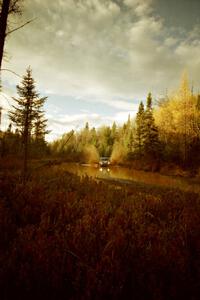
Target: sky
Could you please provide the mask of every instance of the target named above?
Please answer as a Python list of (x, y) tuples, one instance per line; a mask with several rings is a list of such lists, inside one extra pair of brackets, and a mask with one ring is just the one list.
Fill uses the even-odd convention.
[[(137, 111), (139, 102), (146, 99), (148, 92), (152, 92), (153, 99), (157, 99), (178, 87), (182, 73), (186, 70), (195, 91), (200, 89), (200, 0), (70, 0), (25, 0), (22, 17), (17, 16), (9, 22), (11, 28), (33, 18), (35, 20), (31, 23), (7, 37), (3, 67), (10, 69), (21, 76), (25, 74), (26, 68), (30, 65), (33, 71), (33, 76), (36, 82), (36, 87), (42, 96), (49, 96), (45, 106), (48, 127), (52, 131), (46, 139), (50, 141), (59, 137), (64, 133), (72, 129), (79, 130), (87, 122), (92, 126), (110, 125), (114, 121), (120, 124), (127, 120), (129, 113), (133, 118)], [(8, 126), (7, 112), (13, 102), (11, 97), (16, 94), (16, 85), (22, 80), (11, 72), (2, 71), (3, 90), (0, 96), (0, 104), (3, 108), (3, 128)]]

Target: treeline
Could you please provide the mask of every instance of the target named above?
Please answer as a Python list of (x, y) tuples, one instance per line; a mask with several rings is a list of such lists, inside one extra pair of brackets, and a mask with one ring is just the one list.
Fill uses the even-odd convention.
[(82, 130), (78, 132), (72, 131), (63, 135), (62, 138), (55, 141), (51, 144), (51, 150), (52, 154), (58, 155), (83, 161), (95, 162), (102, 156), (110, 156), (113, 163), (121, 163), (127, 160), (141, 158), (143, 154), (150, 156), (157, 156), (160, 152), (160, 145), (158, 135), (158, 131), (153, 117), (152, 100), (151, 94), (149, 94), (147, 100), (146, 109), (144, 109), (144, 105), (141, 101), (136, 119), (137, 120), (131, 119), (129, 114), (128, 120), (121, 126), (117, 126), (115, 122), (113, 122), (112, 126), (103, 126), (97, 129), (93, 127), (90, 129), (88, 122)]
[(61, 139), (54, 141), (51, 145), (52, 154), (65, 157), (72, 160), (85, 161), (97, 161), (99, 156), (110, 156), (113, 163), (136, 162), (147, 162), (156, 164), (158, 169), (162, 162), (173, 163), (187, 167), (198, 165), (200, 161), (199, 151), (200, 147), (200, 95), (195, 95), (191, 90), (186, 76), (184, 76), (178, 90), (171, 95), (161, 100), (157, 101), (156, 105), (153, 109), (151, 92), (148, 95), (145, 105), (140, 102), (137, 114), (135, 119), (131, 119), (129, 115), (127, 122), (121, 126), (117, 126), (115, 122), (110, 126), (103, 126), (97, 129), (89, 127), (88, 122), (81, 131), (77, 132), (72, 131), (63, 135)]
[[(140, 102), (136, 116), (133, 120), (129, 116), (127, 121), (121, 126), (117, 125), (115, 121), (111, 126), (103, 126), (99, 128), (90, 127), (87, 121), (84, 128), (78, 132), (72, 131), (65, 133), (60, 139), (56, 140), (50, 144), (46, 144), (45, 136), (48, 132), (47, 127), (47, 120), (43, 111), (43, 107), (46, 97), (41, 98), (35, 89), (35, 84), (30, 67), (23, 78), (21, 85), (17, 86), (18, 98), (14, 98), (16, 105), (15, 104), (9, 114), (11, 122), (6, 132), (1, 133), (1, 145), (0, 149), (1, 155), (9, 154), (23, 157), (28, 150), (28, 157), (39, 157), (50, 156), (62, 158), (69, 161), (85, 162), (94, 163), (99, 161), (99, 157), (103, 156), (107, 156), (111, 158), (112, 163), (123, 164), (131, 164), (136, 167), (143, 168), (149, 164), (151, 170), (158, 170), (165, 163), (172, 163), (180, 166), (194, 169), (200, 165), (200, 95), (195, 94), (191, 91), (186, 75), (182, 80), (181, 84), (178, 90), (161, 100), (157, 101), (153, 108), (153, 103), (151, 93), (147, 96), (146, 103)], [(15, 130), (12, 129), (13, 125)]]
[[(11, 156), (11, 157), (15, 156), (17, 158), (23, 158), (24, 154), (24, 140), (22, 136), (18, 130), (14, 130), (12, 129), (12, 125), (10, 124), (5, 132), (0, 132), (0, 155), (3, 159), (6, 156)], [(50, 155), (50, 150), (47, 142), (42, 138), (36, 138), (33, 134), (29, 139), (29, 146), (28, 144), (29, 150), (29, 157), (32, 158), (39, 158), (47, 156), (45, 155)]]

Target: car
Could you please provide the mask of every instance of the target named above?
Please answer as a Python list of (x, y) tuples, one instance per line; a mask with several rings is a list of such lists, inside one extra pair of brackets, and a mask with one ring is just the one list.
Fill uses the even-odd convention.
[(107, 167), (111, 164), (110, 163), (109, 157), (100, 157), (99, 163), (100, 167)]

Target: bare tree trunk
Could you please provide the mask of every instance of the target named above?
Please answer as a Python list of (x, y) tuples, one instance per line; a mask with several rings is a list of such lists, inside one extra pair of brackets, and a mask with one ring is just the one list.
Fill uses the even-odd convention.
[(23, 181), (25, 182), (27, 177), (28, 165), (28, 151), (29, 133), (29, 125), (30, 107), (30, 101), (31, 100), (27, 99), (26, 108), (25, 122), (24, 127), (24, 141), (23, 139), (24, 145), (24, 151), (23, 168)]
[(23, 169), (23, 177), (24, 181), (26, 180), (28, 168), (28, 163), (27, 165), (28, 161), (28, 134), (26, 133), (24, 137), (24, 154)]
[(3, 0), (1, 11), (0, 20), (0, 76), (1, 74), (1, 69), (3, 57), (4, 47), (6, 35), (7, 23), (9, 11), (10, 3), (11, 0)]

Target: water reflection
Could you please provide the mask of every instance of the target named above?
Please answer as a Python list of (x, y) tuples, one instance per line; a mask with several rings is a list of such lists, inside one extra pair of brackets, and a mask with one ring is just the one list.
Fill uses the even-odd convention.
[(130, 180), (143, 183), (154, 185), (164, 186), (175, 187), (182, 189), (186, 191), (192, 191), (200, 193), (200, 184), (194, 183), (189, 179), (163, 175), (156, 173), (141, 171), (116, 166), (99, 168), (98, 166), (93, 166), (76, 164), (72, 163), (66, 163), (62, 165), (62, 168), (72, 173), (76, 174), (80, 176), (88, 175), (90, 177), (102, 179), (107, 179), (105, 178), (113, 179), (117, 179)]

